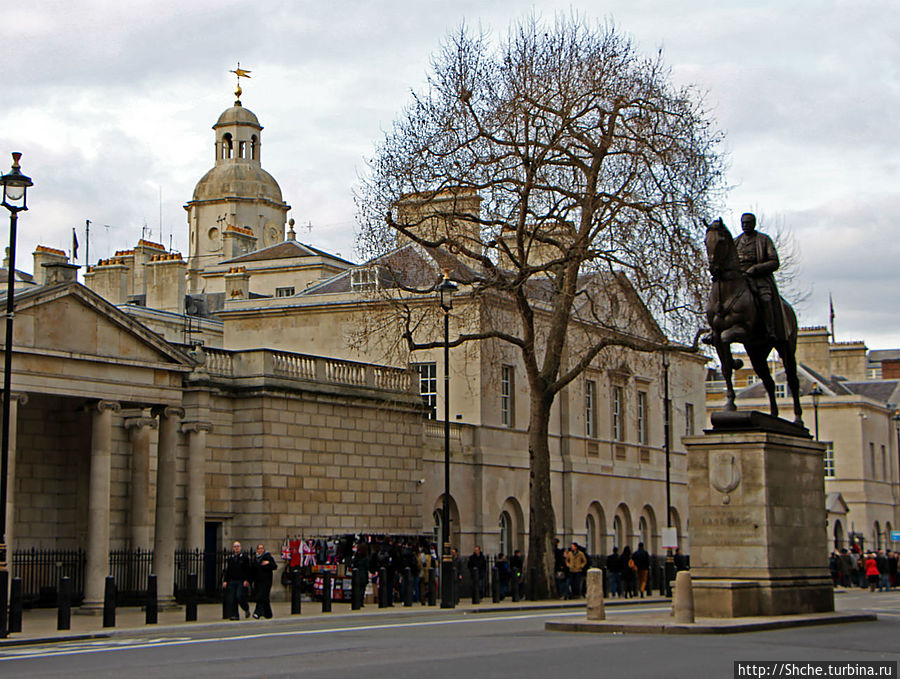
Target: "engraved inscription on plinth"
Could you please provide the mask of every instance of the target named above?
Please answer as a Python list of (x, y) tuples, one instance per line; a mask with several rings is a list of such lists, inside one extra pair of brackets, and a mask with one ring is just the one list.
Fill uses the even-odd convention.
[(684, 440), (688, 451), (692, 578), (697, 617), (733, 617), (833, 611), (833, 591), (827, 569), (823, 453), (825, 446), (805, 438), (767, 432), (738, 431), (708, 434)]

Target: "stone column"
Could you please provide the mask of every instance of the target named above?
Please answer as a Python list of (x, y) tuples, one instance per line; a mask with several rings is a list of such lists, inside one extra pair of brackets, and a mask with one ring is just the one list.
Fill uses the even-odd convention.
[(157, 460), (157, 486), (154, 541), (153, 571), (157, 578), (159, 605), (165, 607), (174, 605), (174, 582), (176, 455), (179, 421), (184, 415), (184, 409), (177, 407), (164, 407), (158, 409), (159, 419), (159, 430)]
[(129, 430), (132, 448), (131, 491), (130, 521), (131, 525), (131, 549), (151, 550), (152, 546), (151, 537), (151, 527), (149, 507), (150, 487), (150, 431), (157, 428), (157, 420), (151, 417), (138, 416), (125, 419), (124, 427)]
[(206, 434), (211, 428), (210, 423), (196, 421), (184, 423), (181, 430), (189, 436), (189, 454), (187, 466), (187, 539), (186, 548), (192, 550), (198, 549), (203, 550), (205, 533), (205, 472), (206, 450)]
[(92, 409), (92, 425), (87, 547), (87, 558), (85, 578), (85, 598), (81, 609), (85, 612), (97, 612), (102, 609), (104, 595), (105, 579), (109, 572), (110, 493), (112, 442), (112, 415), (120, 410), (120, 404), (110, 401), (99, 401)]

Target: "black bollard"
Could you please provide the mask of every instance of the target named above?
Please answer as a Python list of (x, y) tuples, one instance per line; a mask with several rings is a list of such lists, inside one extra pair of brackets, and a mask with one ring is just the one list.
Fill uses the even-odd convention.
[(115, 627), (116, 621), (116, 596), (117, 594), (115, 580), (114, 576), (106, 576), (105, 581), (104, 601), (103, 610), (103, 628)]
[(436, 573), (436, 569), (431, 569), (429, 573), (428, 592), (428, 606), (436, 606), (436, 592), (437, 586)]
[(521, 592), (520, 587), (521, 577), (521, 573), (513, 572), (511, 575), (512, 599), (513, 602), (519, 602), (521, 599)]
[(14, 576), (11, 580), (9, 606), (9, 618), (8, 631), (11, 633), (20, 633), (22, 629), (23, 597), (23, 587), (21, 578)]
[(72, 583), (70, 577), (61, 577), (59, 581), (57, 595), (57, 602), (58, 614), (57, 629), (61, 631), (70, 630), (71, 626), (71, 613)]
[(413, 581), (410, 567), (405, 567), (403, 573), (403, 583), (402, 587), (403, 595), (403, 607), (411, 607), (413, 603)]
[(226, 585), (223, 586), (222, 599), (222, 620), (229, 620), (232, 616), (232, 607), (236, 607), (236, 603), (232, 601), (231, 589)]
[(382, 567), (378, 571), (378, 608), (384, 608), (389, 605), (388, 596), (387, 569)]
[(324, 572), (322, 579), (322, 613), (330, 613), (332, 610), (332, 593), (331, 589), (332, 581), (332, 577), (330, 572)]
[(536, 595), (536, 591), (537, 573), (536, 568), (529, 568), (529, 576), (527, 584), (528, 592), (528, 601), (535, 601), (537, 597)]
[(481, 575), (479, 570), (477, 567), (472, 569), (472, 604), (480, 604), (481, 594)]
[(302, 598), (301, 585), (301, 575), (299, 569), (294, 569), (291, 573), (291, 615), (301, 615), (301, 602)]
[(360, 610), (362, 606), (362, 587), (361, 572), (355, 568), (351, 572), (351, 610)]
[(500, 603), (499, 580), (499, 575), (498, 570), (495, 565), (491, 570), (491, 578), (492, 600), (493, 603)]
[(185, 607), (185, 621), (190, 622), (197, 621), (198, 607), (198, 573), (189, 573), (187, 580), (187, 587)]
[(603, 596), (605, 599), (608, 595), (609, 587), (608, 576), (608, 572), (606, 568), (601, 568), (602, 576), (601, 580), (602, 584), (602, 588)]
[(147, 590), (145, 609), (145, 624), (157, 624), (158, 620), (158, 595), (157, 576), (153, 574), (148, 575)]

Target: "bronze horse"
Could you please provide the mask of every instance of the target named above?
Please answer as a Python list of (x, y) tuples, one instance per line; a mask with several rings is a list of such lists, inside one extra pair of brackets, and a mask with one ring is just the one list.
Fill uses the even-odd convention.
[(775, 384), (766, 361), (773, 348), (777, 351), (785, 368), (787, 383), (793, 399), (795, 423), (802, 426), (802, 412), (795, 354), (797, 342), (797, 319), (794, 311), (784, 299), (780, 298), (784, 322), (783, 336), (773, 339), (767, 336), (764, 320), (745, 276), (741, 270), (733, 237), (720, 218), (707, 225), (706, 247), (709, 266), (713, 281), (706, 312), (711, 331), (708, 341), (715, 349), (719, 357), (726, 386), (726, 411), (736, 411), (732, 374), (743, 366), (743, 362), (733, 357), (730, 345), (735, 342), (743, 344), (755, 372), (762, 382), (768, 395), (771, 415), (778, 416), (778, 408), (775, 396)]

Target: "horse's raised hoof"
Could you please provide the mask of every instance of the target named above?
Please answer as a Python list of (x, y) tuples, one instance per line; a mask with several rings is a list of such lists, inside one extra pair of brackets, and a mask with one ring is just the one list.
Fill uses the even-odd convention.
[(709, 345), (713, 345), (714, 343), (714, 338), (712, 333), (709, 333), (702, 336), (700, 341), (705, 344)]
[(743, 368), (744, 364), (742, 359), (738, 358), (734, 358), (732, 362), (732, 369), (735, 370), (739, 370)]

